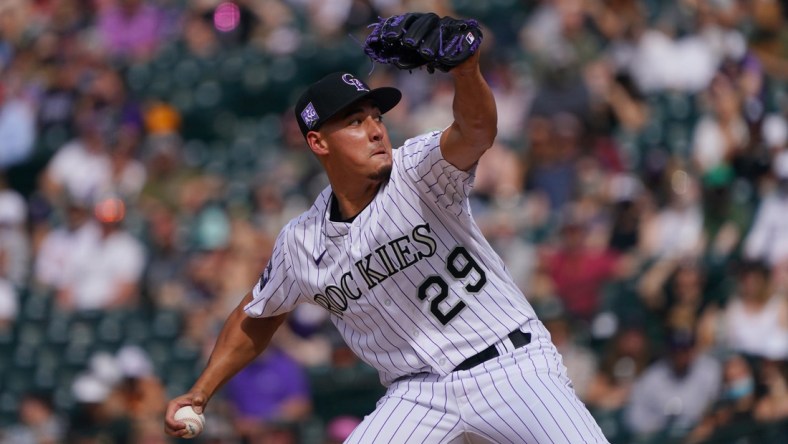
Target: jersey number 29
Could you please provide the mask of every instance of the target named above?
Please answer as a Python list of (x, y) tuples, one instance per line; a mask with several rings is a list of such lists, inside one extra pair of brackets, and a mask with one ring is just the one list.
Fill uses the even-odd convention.
[[(460, 301), (454, 305), (446, 312), (442, 311), (440, 305), (449, 295), (449, 284), (439, 275), (434, 275), (426, 278), (418, 288), (418, 297), (421, 301), (426, 299), (431, 289), (437, 288), (437, 293), (430, 303), (430, 311), (440, 323), (446, 325), (467, 306), (464, 302)], [(476, 271), (478, 275), (476, 282), (465, 285), (465, 290), (469, 293), (474, 294), (479, 292), (487, 282), (486, 274), (476, 261), (463, 246), (458, 246), (448, 255), (446, 266), (451, 275), (458, 280), (468, 277), (472, 271)], [(456, 263), (461, 259), (461, 264)]]

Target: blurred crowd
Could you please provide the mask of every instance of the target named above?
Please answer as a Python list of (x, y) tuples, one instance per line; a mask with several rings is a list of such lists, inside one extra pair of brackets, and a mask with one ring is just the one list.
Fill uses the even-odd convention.
[[(302, 140), (290, 106), (306, 84), (340, 68), (368, 78), (371, 85), (395, 85), (405, 93), (401, 104), (385, 116), (394, 147), (419, 133), (446, 127), (451, 121), (451, 78), (372, 65), (360, 50), (369, 22), (408, 10), (477, 18), (483, 25), (482, 69), (495, 94), (500, 118), (497, 142), (477, 166), (472, 208), (477, 221), (551, 332), (576, 389), (612, 443), (788, 443), (788, 3), (784, 0), (225, 0), (1, 0), (0, 5), (0, 443), (164, 443), (162, 417), (167, 398), (186, 391), (204, 363), (225, 317), (258, 279), (280, 228), (303, 210), (328, 182)], [(322, 310), (304, 305), (293, 312), (267, 352), (230, 382), (209, 407), (204, 443), (341, 443), (382, 392), (376, 374), (344, 346)]]

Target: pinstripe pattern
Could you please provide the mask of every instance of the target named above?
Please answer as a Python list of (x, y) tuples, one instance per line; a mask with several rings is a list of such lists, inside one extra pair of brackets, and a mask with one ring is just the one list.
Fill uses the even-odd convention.
[[(473, 185), (473, 172), (460, 171), (443, 159), (439, 146), (440, 131), (408, 140), (402, 148), (393, 151), (392, 178), (382, 186), (373, 200), (350, 224), (329, 220), (331, 188), (324, 190), (309, 210), (289, 223), (278, 236), (270, 262), (253, 291), (254, 299), (245, 307), (249, 316), (269, 316), (289, 311), (300, 302), (324, 306), (346, 343), (360, 358), (378, 370), (383, 384), (391, 387), (375, 411), (360, 425), (349, 442), (466, 442), (469, 432), (495, 442), (581, 442), (604, 442), (592, 438), (601, 434), (583, 405), (577, 400), (546, 332), (500, 258), (484, 238), (471, 215), (468, 197)], [(457, 365), (494, 343), (503, 357), (467, 371), (452, 372)], [(532, 325), (534, 338), (526, 353), (501, 340), (523, 325)], [(398, 378), (421, 375), (395, 383)]]
[[(268, 316), (289, 311), (298, 303), (320, 303), (334, 307), (332, 320), (350, 347), (367, 363), (379, 370), (382, 382), (388, 384), (399, 376), (427, 371), (446, 375), (462, 361), (487, 347), (536, 315), (509, 275), (505, 266), (486, 241), (473, 220), (467, 200), (473, 181), (473, 175), (456, 169), (443, 159), (438, 148), (440, 131), (407, 141), (403, 147), (394, 151), (394, 164), (390, 182), (383, 186), (374, 200), (352, 223), (339, 223), (328, 220), (331, 188), (320, 194), (312, 208), (283, 229), (276, 241), (270, 267), (254, 290), (255, 299), (245, 308), (250, 316)], [(466, 286), (480, 280), (480, 274), (474, 269), (463, 279), (456, 279), (447, 269), (447, 258), (456, 247), (463, 247), (485, 271), (486, 283), (478, 293), (468, 292)], [(438, 306), (444, 314), (461, 301), (466, 306), (444, 326), (431, 311), (430, 302), (438, 290), (432, 287), (425, 301), (419, 300), (418, 289), (428, 276), (437, 276), (448, 284), (448, 295)], [(380, 274), (369, 283), (362, 269), (365, 265), (368, 257), (370, 269)], [(327, 287), (342, 288), (344, 274), (347, 296)], [(416, 236), (428, 237), (433, 246), (415, 240)], [(419, 253), (432, 255), (416, 261)]]
[(431, 374), (421, 375), (392, 384), (374, 412), (365, 418), (346, 443), (440, 443), (463, 442), (469, 434), (482, 438), (473, 442), (551, 444), (604, 443), (608, 442), (586, 408), (575, 395), (558, 354), (542, 324), (536, 320), (528, 323), (522, 330), (531, 332), (534, 339), (529, 345), (490, 361), (470, 370), (455, 372), (447, 376)]

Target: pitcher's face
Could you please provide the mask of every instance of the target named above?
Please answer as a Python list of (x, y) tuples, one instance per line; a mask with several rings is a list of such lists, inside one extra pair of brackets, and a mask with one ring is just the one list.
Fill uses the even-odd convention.
[(382, 114), (372, 101), (366, 100), (350, 106), (320, 127), (319, 132), (323, 141), (328, 148), (328, 153), (325, 157), (327, 167), (339, 171), (344, 171), (351, 177), (362, 177), (375, 180), (384, 180), (389, 177), (392, 166), (392, 147), (386, 128), (382, 121)]

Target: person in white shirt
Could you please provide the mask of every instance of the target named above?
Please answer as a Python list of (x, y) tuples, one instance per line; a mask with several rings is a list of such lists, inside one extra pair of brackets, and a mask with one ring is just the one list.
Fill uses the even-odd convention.
[(8, 89), (3, 87), (4, 83), (8, 83), (6, 78), (0, 78), (0, 171), (21, 163), (32, 156), (36, 134), (36, 121), (35, 110), (32, 104), (23, 98), (13, 96)]
[(64, 310), (89, 310), (135, 307), (139, 293), (139, 284), (144, 267), (145, 253), (143, 244), (121, 226), (125, 213), (125, 205), (122, 200), (113, 197), (101, 199), (94, 207), (96, 222), (89, 224), (75, 239), (71, 245), (57, 295), (57, 303)]
[(744, 241), (744, 253), (747, 258), (764, 260), (772, 267), (779, 266), (788, 261), (788, 216), (788, 150), (784, 150), (775, 157), (773, 164), (773, 173), (777, 180), (777, 185), (775, 191), (765, 197), (761, 202), (756, 213), (754, 222)]

